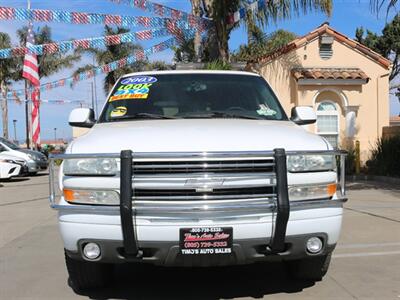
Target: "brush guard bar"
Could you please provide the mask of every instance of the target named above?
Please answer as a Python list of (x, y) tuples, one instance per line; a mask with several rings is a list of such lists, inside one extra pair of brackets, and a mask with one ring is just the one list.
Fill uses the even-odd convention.
[[(154, 158), (210, 158), (245, 157), (254, 156), (273, 157), (275, 164), (276, 185), (275, 189), (276, 193), (274, 204), (268, 203), (259, 204), (260, 209), (268, 208), (275, 211), (276, 215), (273, 233), (266, 251), (267, 254), (277, 254), (285, 251), (285, 241), (287, 225), (290, 213), (290, 209), (303, 204), (300, 202), (290, 203), (288, 192), (287, 167), (287, 156), (292, 155), (334, 155), (339, 158), (338, 163), (338, 182), (341, 196), (335, 201), (342, 202), (348, 201), (345, 195), (345, 158), (348, 152), (341, 150), (311, 151), (285, 151), (285, 149), (279, 148), (272, 151), (230, 152), (188, 153), (135, 153), (130, 150), (124, 150), (119, 154), (70, 154), (52, 155), (49, 157), (50, 161), (50, 173), (49, 177), (50, 185), (50, 204), (52, 208), (59, 210), (91, 211), (95, 213), (115, 211), (119, 211), (121, 219), (121, 225), (123, 240), (124, 252), (125, 258), (136, 259), (140, 259), (143, 254), (139, 247), (137, 238), (136, 227), (136, 214), (137, 210), (135, 206), (133, 178), (133, 169), (134, 159), (143, 158), (149, 159)], [(70, 205), (60, 205), (56, 203), (56, 194), (54, 169), (55, 167), (55, 160), (70, 159), (77, 159), (81, 158), (120, 158), (120, 207), (112, 206)], [(225, 209), (241, 209), (247, 204), (234, 206), (226, 206)], [(200, 207), (191, 207), (187, 209), (200, 210)], [(308, 201), (307, 205), (313, 201)], [(325, 201), (327, 199), (318, 199)]]

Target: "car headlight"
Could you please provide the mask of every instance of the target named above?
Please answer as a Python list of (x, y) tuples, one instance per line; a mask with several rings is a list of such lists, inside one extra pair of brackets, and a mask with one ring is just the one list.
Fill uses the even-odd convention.
[(16, 164), (16, 162), (10, 159), (0, 159), (0, 162), (8, 163), (12, 164)]
[(29, 158), (30, 159), (34, 161), (36, 160), (36, 158), (33, 154), (27, 153), (27, 155)]
[(289, 187), (289, 200), (292, 201), (308, 200), (327, 199), (333, 197), (336, 191), (337, 185), (335, 182), (330, 184), (317, 185), (305, 186), (293, 186)]
[(99, 205), (117, 205), (120, 203), (119, 194), (114, 191), (82, 190), (78, 190), (64, 189), (63, 191), (64, 199), (68, 202), (72, 204), (89, 204), (94, 205), (92, 204)]
[(63, 171), (65, 175), (73, 176), (76, 175), (86, 175), (91, 176), (89, 175), (108, 176), (114, 176), (118, 171), (118, 165), (116, 159), (68, 159), (64, 161), (63, 167)]
[(327, 171), (331, 170), (335, 170), (336, 166), (336, 161), (334, 155), (292, 155), (288, 156), (287, 163), (287, 167), (288, 171), (293, 173), (300, 172)]

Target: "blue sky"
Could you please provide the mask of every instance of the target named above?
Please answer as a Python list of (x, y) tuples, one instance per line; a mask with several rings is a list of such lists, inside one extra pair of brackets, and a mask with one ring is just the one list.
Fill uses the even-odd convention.
[[(353, 38), (356, 28), (361, 26), (379, 34), (384, 27), (386, 20), (384, 13), (379, 17), (370, 12), (369, 1), (363, 0), (334, 0), (332, 18), (319, 13), (312, 13), (275, 24), (270, 24), (266, 29), (266, 33), (282, 28), (293, 32), (299, 35), (303, 35), (312, 30), (327, 20), (337, 30)], [(118, 5), (106, 0), (71, 0), (67, 1), (37, 0), (32, 0), (32, 8), (87, 12), (105, 13), (125, 15), (149, 15), (142, 11), (123, 5)], [(41, 112), (42, 139), (49, 139), (54, 137), (54, 128), (57, 127), (57, 136), (67, 138), (71, 136), (72, 132), (67, 122), (69, 112), (78, 105), (74, 104), (55, 105), (51, 104), (42, 104)], [(55, 41), (67, 40), (73, 38), (101, 37), (103, 29), (102, 25), (73, 25), (52, 23), (53, 37)], [(89, 104), (91, 100), (90, 87), (90, 81), (83, 81), (72, 89), (68, 87), (55, 89), (42, 94), (42, 99), (53, 100), (84, 100)], [(24, 139), (24, 106), (9, 102), (9, 116), (10, 138), (13, 138), (12, 120), (17, 119), (17, 139)], [(26, 24), (22, 22), (0, 21), (0, 31), (9, 33), (15, 45), (17, 43), (15, 31)], [(245, 42), (246, 36), (243, 28), (239, 28), (231, 34), (230, 45), (231, 50), (237, 49), (239, 45)], [(156, 0), (155, 1), (181, 10), (190, 11), (190, 0)], [(97, 98), (100, 108), (104, 102), (106, 97), (102, 88), (103, 77), (97, 77)], [(0, 6), (8, 6), (26, 8), (26, 0), (0, 0)], [(74, 69), (80, 65), (78, 64), (74, 68), (60, 72), (49, 78), (45, 78), (41, 82), (46, 82), (70, 76)], [(173, 56), (172, 51), (166, 51), (150, 57), (150, 59), (171, 61)], [(400, 105), (397, 99), (393, 97), (390, 100), (392, 116), (400, 113)], [(154, 40), (143, 43), (144, 48), (163, 40)], [(91, 57), (85, 56), (80, 64), (85, 64), (91, 61)], [(132, 28), (133, 32), (144, 28)], [(20, 88), (20, 84), (15, 84), (13, 88)], [(35, 26), (43, 26), (43, 23), (36, 23)], [(0, 131), (2, 130), (0, 123)]]

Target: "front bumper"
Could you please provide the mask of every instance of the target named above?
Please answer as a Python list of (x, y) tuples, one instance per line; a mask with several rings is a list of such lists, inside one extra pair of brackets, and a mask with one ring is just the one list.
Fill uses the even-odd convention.
[(231, 254), (193, 256), (195, 255), (181, 255), (178, 243), (165, 241), (149, 241), (140, 243), (140, 247), (143, 251), (143, 255), (140, 259), (128, 258), (124, 255), (123, 245), (123, 241), (86, 239), (78, 240), (78, 251), (66, 250), (67, 255), (76, 260), (84, 260), (82, 249), (85, 244), (89, 242), (95, 242), (100, 246), (102, 254), (96, 261), (106, 263), (115, 263), (138, 262), (164, 266), (193, 267), (201, 267), (220, 266), (250, 264), (259, 262), (274, 261), (281, 261), (298, 259), (310, 256), (317, 256), (311, 254), (306, 251), (306, 243), (309, 238), (317, 236), (324, 241), (324, 246), (322, 250), (318, 255), (324, 255), (333, 251), (337, 244), (327, 244), (327, 234), (319, 231), (318, 233), (288, 236), (285, 243), (287, 247), (286, 251), (278, 254), (268, 253), (265, 250), (270, 243), (269, 239), (262, 238), (252, 239), (234, 240), (233, 246)]
[(29, 173), (33, 173), (38, 172), (42, 170), (46, 170), (48, 166), (48, 162), (46, 161), (38, 160), (34, 160), (36, 161), (28, 162), (28, 165), (27, 163)]

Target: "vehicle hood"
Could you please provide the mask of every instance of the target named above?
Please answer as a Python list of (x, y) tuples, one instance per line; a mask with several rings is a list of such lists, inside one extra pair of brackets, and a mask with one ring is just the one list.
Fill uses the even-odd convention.
[(130, 149), (135, 152), (171, 152), (236, 151), (266, 151), (281, 148), (288, 150), (328, 150), (328, 145), (324, 139), (307, 131), (301, 127), (289, 121), (277, 121), (226, 119), (182, 119), (178, 120), (152, 120), (106, 123), (97, 124), (85, 135), (77, 139), (68, 147), (67, 152), (72, 153), (117, 153), (121, 151)]
[(17, 151), (19, 151), (27, 154), (31, 154), (34, 157), (40, 160), (41, 159), (46, 159), (46, 156), (40, 152), (38, 151), (27, 149), (21, 149)]
[(0, 160), (3, 159), (11, 160), (16, 161), (20, 163), (26, 163), (27, 159), (24, 158), (26, 157), (22, 157), (19, 155), (14, 155), (16, 151), (6, 151), (1, 153), (0, 154)]

